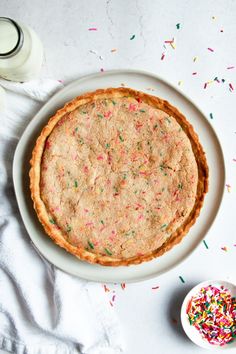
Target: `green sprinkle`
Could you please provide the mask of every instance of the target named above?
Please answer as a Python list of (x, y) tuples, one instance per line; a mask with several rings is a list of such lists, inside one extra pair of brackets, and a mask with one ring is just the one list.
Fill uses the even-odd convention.
[(170, 125), (171, 121), (168, 117), (164, 118), (167, 120)]
[(102, 220), (99, 221), (104, 225), (104, 221)]
[(104, 249), (107, 254), (107, 255), (111, 256), (113, 254), (106, 248), (104, 248)]
[(138, 190), (136, 190), (135, 189), (134, 194), (137, 194)]
[(163, 187), (162, 190), (162, 192), (166, 189)]
[(180, 279), (182, 283), (185, 283), (185, 281), (182, 276), (179, 276), (179, 280)]
[(134, 33), (130, 38), (130, 40), (133, 40), (135, 37)]
[(158, 166), (160, 167), (161, 171), (163, 171), (165, 167), (163, 166), (165, 165), (163, 165)]
[(143, 109), (138, 110), (142, 113), (143, 113), (147, 112)]
[(105, 148), (110, 148), (110, 144), (108, 142), (105, 146)]
[(124, 181), (125, 180), (127, 179), (127, 175), (125, 173), (123, 176)]
[(113, 100), (111, 100), (113, 105), (116, 105), (116, 102)]
[(82, 111), (83, 114), (87, 114), (87, 112), (86, 111)]
[(66, 232), (71, 232), (72, 228), (71, 226), (67, 225)]
[(180, 29), (180, 23), (177, 23), (176, 26), (177, 29)]
[(161, 227), (161, 229), (165, 228), (167, 225), (168, 224), (163, 224)]
[(181, 183), (178, 184), (178, 189), (182, 190), (183, 188), (183, 184)]
[(101, 193), (105, 190), (104, 189), (100, 187), (100, 191)]
[(205, 244), (206, 249), (210, 249), (209, 248), (205, 240), (203, 240), (204, 246)]
[(156, 123), (153, 127), (153, 129), (156, 129), (158, 126)]
[(78, 183), (76, 179), (74, 182), (75, 189), (76, 188), (78, 187)]
[(49, 219), (49, 222), (52, 224), (56, 224), (56, 223), (53, 219)]
[(80, 137), (79, 142), (82, 146), (84, 143), (84, 142), (83, 138), (81, 138)]
[(101, 114), (97, 114), (98, 117), (102, 119), (103, 118), (105, 117)]
[(113, 187), (116, 193), (118, 193), (118, 188), (115, 186)]
[(119, 135), (119, 138), (121, 142), (125, 142), (124, 141), (123, 137)]
[(209, 116), (210, 116), (210, 119), (213, 119), (213, 114), (211, 112)]
[(78, 127), (76, 127), (75, 130), (75, 132), (78, 132)]
[(91, 249), (94, 249), (94, 247), (93, 243), (88, 240), (88, 244)]

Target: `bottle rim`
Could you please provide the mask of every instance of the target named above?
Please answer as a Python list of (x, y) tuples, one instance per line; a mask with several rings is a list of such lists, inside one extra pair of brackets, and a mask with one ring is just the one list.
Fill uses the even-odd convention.
[(17, 32), (18, 37), (16, 45), (9, 51), (4, 53), (1, 53), (0, 51), (0, 59), (10, 58), (11, 57), (17, 54), (22, 47), (24, 40), (24, 36), (23, 32), (21, 28), (15, 21), (10, 18), (6, 17), (0, 17), (0, 22), (1, 20), (12, 23), (13, 24)]

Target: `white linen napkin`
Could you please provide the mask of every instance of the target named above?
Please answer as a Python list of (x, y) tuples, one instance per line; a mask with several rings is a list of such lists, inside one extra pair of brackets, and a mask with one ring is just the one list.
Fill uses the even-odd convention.
[[(101, 284), (88, 282), (69, 275), (58, 269), (40, 256), (31, 243), (20, 217), (14, 194), (11, 171), (14, 152), (18, 140), (28, 123), (46, 99), (63, 85), (57, 81), (47, 79), (18, 84), (0, 80), (0, 86), (4, 87), (6, 92), (6, 101), (5, 108), (0, 107), (0, 236), (0, 348), (16, 354), (63, 354), (69, 353), (104, 354), (119, 353), (123, 351), (123, 343), (119, 323), (102, 287)], [(3, 93), (0, 89), (0, 94), (3, 99)]]

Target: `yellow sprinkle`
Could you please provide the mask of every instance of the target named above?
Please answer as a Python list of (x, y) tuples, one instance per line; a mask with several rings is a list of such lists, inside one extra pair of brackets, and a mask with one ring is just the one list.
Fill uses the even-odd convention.
[(179, 81), (178, 84), (180, 87), (183, 83), (183, 81)]
[(174, 41), (170, 43), (171, 47), (174, 49), (176, 49), (176, 45)]
[(216, 17), (214, 16), (212, 16), (212, 20), (216, 20)]
[(193, 62), (196, 62), (198, 59), (198, 57), (196, 56), (194, 57), (193, 58)]
[(210, 80), (212, 81), (208, 81), (207, 84), (210, 84), (214, 83), (214, 80)]

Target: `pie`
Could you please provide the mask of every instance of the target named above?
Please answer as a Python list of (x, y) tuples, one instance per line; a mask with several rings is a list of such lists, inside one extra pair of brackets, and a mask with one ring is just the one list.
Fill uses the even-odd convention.
[(162, 255), (182, 240), (196, 220), (202, 207), (205, 195), (208, 189), (208, 167), (204, 151), (192, 126), (180, 111), (165, 100), (131, 89), (122, 87), (103, 89), (82, 95), (69, 102), (50, 119), (38, 138), (32, 154), (30, 176), (30, 189), (36, 213), (47, 234), (55, 243), (82, 260), (108, 266), (138, 264)]

